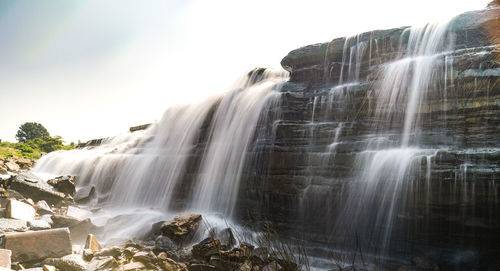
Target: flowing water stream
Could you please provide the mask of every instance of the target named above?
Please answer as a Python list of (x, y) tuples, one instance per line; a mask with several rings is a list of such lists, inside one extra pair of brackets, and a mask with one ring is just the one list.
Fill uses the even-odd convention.
[[(332, 83), (329, 54), (331, 43), (326, 47), (323, 63), (323, 89), (306, 94), (304, 100), (308, 100), (310, 115), (288, 125), (304, 126), (297, 137), (308, 138), (297, 160), (305, 160), (307, 165), (292, 170), (298, 174), (305, 171), (306, 183), (296, 198), (280, 198), (275, 200), (284, 206), (271, 206), (281, 219), (280, 207), (298, 206), (290, 215), (298, 230), (309, 228), (311, 217), (322, 223), (315, 228), (320, 229), (323, 243), (338, 243), (338, 238), (356, 238), (356, 244), (342, 248), (356, 250), (360, 247), (376, 255), (391, 256), (390, 250), (406, 251), (398, 242), (416, 218), (426, 220), (433, 202), (442, 200), (432, 196), (444, 189), (453, 190), (458, 199), (448, 199), (452, 202), (473, 200), (475, 186), (466, 182), (469, 164), (463, 163), (454, 183), (440, 184), (437, 192), (431, 188), (436, 157), (449, 147), (422, 143), (421, 129), (425, 124), (426, 102), (433, 94), (448, 100), (448, 90), (454, 83), (453, 39), (448, 31), (448, 23), (436, 23), (420, 27), (408, 28), (401, 32), (398, 53), (384, 63), (379, 55), (386, 41), (357, 35), (344, 40), (336, 84)], [(258, 184), (247, 177), (267, 169), (267, 160), (257, 161), (262, 168), (248, 168), (249, 161), (255, 162), (266, 152), (258, 148), (263, 141), (276, 153), (286, 155), (293, 145), (277, 149), (281, 117), (288, 115), (296, 116), (305, 112), (279, 111), (285, 108), (282, 87), (289, 79), (287, 72), (255, 69), (242, 77), (230, 91), (199, 103), (175, 106), (168, 109), (161, 120), (146, 130), (105, 139), (100, 146), (47, 154), (38, 161), (33, 171), (41, 175), (79, 175), (78, 187), (94, 187), (96, 194), (89, 206), (101, 209), (93, 216), (95, 224), (107, 225), (106, 239), (140, 236), (152, 223), (170, 218), (175, 213), (186, 210), (202, 213), (213, 225), (223, 225), (235, 217), (240, 203), (242, 179), (247, 181), (245, 193), (256, 194)], [(361, 91), (370, 87), (359, 108), (350, 108)], [(352, 162), (348, 177), (337, 177), (335, 168), (345, 169), (350, 158)], [(411, 209), (418, 202), (425, 202), (425, 209), (412, 214)], [(338, 182), (338, 190), (326, 190), (322, 184)], [(495, 182), (487, 190), (497, 202)], [(440, 107), (446, 123), (447, 106), (443, 103)], [(362, 110), (366, 110), (366, 121), (357, 121)], [(263, 207), (269, 199), (269, 195), (260, 195)], [(285, 173), (278, 171), (277, 178), (286, 182)], [(291, 182), (286, 184), (293, 190), (301, 184)], [(273, 130), (259, 137), (260, 130)], [(319, 181), (314, 178), (320, 174), (327, 176)], [(346, 151), (347, 146), (355, 151)]]

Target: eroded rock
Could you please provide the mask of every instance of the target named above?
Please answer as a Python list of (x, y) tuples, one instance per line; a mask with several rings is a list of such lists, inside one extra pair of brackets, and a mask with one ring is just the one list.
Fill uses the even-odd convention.
[(12, 260), (21, 262), (41, 260), (47, 258), (55, 258), (64, 256), (72, 253), (72, 245), (70, 237), (70, 233), (68, 228), (63, 228), (59, 229), (55, 229), (29, 232), (9, 233), (4, 236), (4, 248), (12, 251)]
[(162, 234), (170, 238), (175, 241), (178, 241), (191, 234), (195, 231), (201, 222), (202, 216), (199, 214), (188, 213), (186, 212), (176, 216), (171, 220), (166, 222), (162, 224), (161, 230)]
[(75, 185), (76, 181), (76, 177), (74, 176), (60, 176), (55, 178), (48, 181), (46, 182), (50, 185), (51, 185), (58, 190), (58, 191), (71, 196), (75, 195), (76, 191), (76, 187)]

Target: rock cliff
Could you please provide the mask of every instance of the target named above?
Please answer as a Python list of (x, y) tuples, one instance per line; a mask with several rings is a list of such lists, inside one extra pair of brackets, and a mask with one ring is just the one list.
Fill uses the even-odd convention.
[[(368, 32), (352, 37), (335, 39), (328, 43), (309, 45), (290, 52), (280, 63), (290, 74), (290, 81), (284, 84), (280, 103), (268, 112), (267, 123), (260, 125), (252, 158), (242, 181), (243, 185), (240, 191), (239, 212), (241, 217), (257, 217), (274, 222), (281, 230), (334, 247), (344, 244), (345, 236), (339, 235), (340, 220), (346, 220), (345, 211), (357, 186), (356, 182), (361, 178), (370, 179), (372, 171), (360, 165), (366, 152), (373, 149), (372, 145), (386, 144), (389, 150), (400, 145), (406, 109), (387, 104), (378, 108), (375, 95), (385, 67), (402, 58), (407, 49), (411, 33), (407, 27)], [(392, 255), (429, 254), (446, 267), (467, 266), (458, 255), (462, 251), (472, 251), (475, 268), (490, 266), (500, 240), (500, 209), (498, 203), (500, 183), (500, 79), (499, 46), (491, 29), (498, 29), (499, 9), (491, 9), (463, 14), (448, 23), (442, 52), (434, 56), (436, 60), (431, 81), (417, 113), (418, 129), (410, 145), (418, 148), (410, 166), (406, 168), (401, 186), (393, 198), (399, 205), (390, 223), (392, 233), (389, 248)], [(379, 204), (389, 201), (379, 192)], [(371, 246), (376, 252), (383, 245), (379, 243)], [(377, 212), (374, 207), (363, 215), (370, 216), (370, 211)]]

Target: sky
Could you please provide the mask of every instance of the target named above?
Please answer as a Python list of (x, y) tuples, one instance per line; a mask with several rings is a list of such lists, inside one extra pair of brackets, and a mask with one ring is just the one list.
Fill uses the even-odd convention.
[(214, 94), (226, 91), (240, 75), (255, 67), (281, 68), (279, 63), (288, 52), (299, 47), (371, 30), (422, 24), (451, 17), (466, 11), (484, 8), (489, 0), (377, 0), (324, 1), (264, 0), (241, 1), (235, 0), (53, 0), (38, 1), (23, 0), (0, 0), (0, 139), (13, 142), (19, 126), (25, 122), (38, 122), (45, 126), (52, 135), (59, 135), (68, 143), (115, 135), (127, 131), (128, 127), (158, 121), (169, 106), (197, 101)]

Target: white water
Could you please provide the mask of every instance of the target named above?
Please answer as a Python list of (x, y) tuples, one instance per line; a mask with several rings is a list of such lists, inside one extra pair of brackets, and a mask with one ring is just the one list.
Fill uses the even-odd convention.
[[(178, 208), (200, 211), (207, 213), (221, 213), (230, 218), (238, 192), (240, 176), (246, 160), (248, 147), (254, 136), (255, 128), (260, 118), (260, 112), (277, 100), (280, 84), (287, 79), (287, 73), (259, 69), (251, 72), (236, 83), (232, 90), (221, 96), (215, 96), (197, 104), (179, 105), (168, 109), (161, 120), (145, 131), (129, 133), (104, 141), (102, 145), (97, 147), (50, 153), (39, 160), (33, 171), (40, 175), (50, 174), (55, 175), (71, 174), (79, 176), (78, 187), (91, 186), (96, 188), (98, 202), (92, 203), (105, 208), (94, 217), (101, 223), (118, 215), (136, 214), (135, 222), (128, 225), (120, 225), (119, 233), (123, 236), (138, 236), (140, 227), (150, 227), (151, 223), (165, 217)], [(195, 150), (204, 143), (206, 147), (201, 160), (199, 175), (192, 178), (186, 190), (186, 177), (191, 172), (194, 177), (198, 173), (189, 167)], [(173, 193), (181, 188), (188, 191), (187, 199), (180, 200), (181, 205), (174, 201)], [(116, 235), (116, 225), (108, 225), (109, 239)], [(200, 142), (201, 132), (207, 133), (208, 142)], [(123, 224), (117, 219), (116, 223)]]
[[(437, 151), (418, 148), (418, 132), (421, 122), (419, 118), (424, 100), (437, 76), (444, 77), (436, 68), (442, 59), (447, 24), (442, 24), (429, 24), (424, 27), (407, 29), (408, 33), (403, 33), (400, 41), (404, 42), (403, 35), (410, 34), (407, 43), (399, 59), (382, 66), (375, 88), (375, 100), (374, 113), (377, 120), (382, 120), (383, 124), (376, 124), (375, 134), (369, 138), (365, 150), (358, 155), (355, 164), (356, 179), (346, 185), (346, 200), (342, 206), (340, 218), (332, 232), (332, 236), (353, 233), (363, 241), (363, 247), (376, 247), (382, 255), (390, 244), (397, 218), (408, 216), (404, 211), (406, 205), (414, 199), (416, 182), (421, 170), (422, 159), (427, 163), (423, 175), (426, 180), (425, 187), (429, 190), (431, 175), (431, 159)], [(400, 129), (398, 140), (390, 139), (380, 131), (387, 132), (390, 127)], [(427, 191), (427, 198), (431, 191)]]

